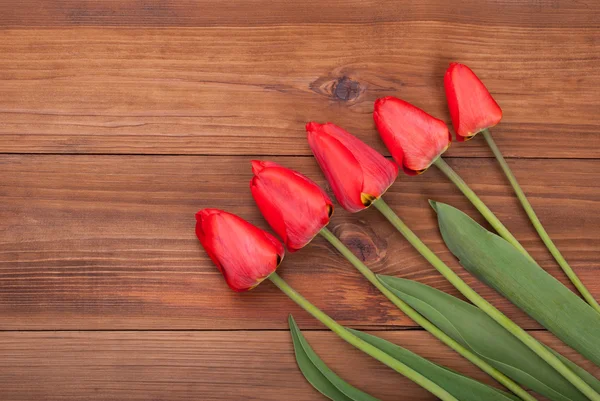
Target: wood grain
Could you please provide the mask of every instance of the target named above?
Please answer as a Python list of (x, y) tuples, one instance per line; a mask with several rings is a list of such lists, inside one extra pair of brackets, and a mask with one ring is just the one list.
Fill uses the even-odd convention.
[[(7, 29), (0, 32), (0, 153), (57, 153), (310, 155), (303, 126), (310, 120), (336, 122), (381, 151), (385, 150), (376, 133), (371, 115), (374, 99), (388, 94), (401, 97), (449, 122), (443, 87), (443, 74), (450, 61), (461, 61), (471, 66), (486, 83), (504, 110), (504, 120), (493, 132), (506, 156), (531, 157), (600, 158), (598, 101), (600, 44), (600, 28), (556, 24), (549, 27), (498, 25), (413, 20), (383, 23), (270, 25), (254, 27), (156, 28), (118, 29), (97, 28)], [(490, 156), (482, 139), (451, 147), (450, 156)]]
[[(219, 207), (240, 215), (267, 229), (248, 191), (250, 177), (249, 157), (81, 156), (3, 155), (0, 159), (3, 176), (0, 186), (0, 309), (2, 329), (242, 329), (285, 328), (287, 314), (294, 311), (303, 327), (322, 327), (268, 283), (242, 296), (228, 290), (220, 275), (202, 250), (194, 234), (194, 212), (203, 207)], [(600, 297), (597, 252), (600, 242), (597, 229), (600, 224), (599, 178), (600, 160), (510, 160), (516, 172), (545, 226), (594, 296)], [(287, 256), (280, 273), (309, 299), (343, 323), (357, 327), (412, 326), (412, 322), (398, 312), (322, 239), (318, 238), (305, 249)], [(454, 294), (458, 293), (373, 209), (352, 216), (338, 207), (330, 227), (377, 272), (418, 280)], [(417, 178), (402, 176), (385, 197), (414, 230), (479, 291), (528, 328), (539, 327), (495, 293), (467, 276), (442, 243), (432, 211), (426, 201), (430, 198), (445, 202), (477, 215), (461, 194), (434, 168)], [(455, 159), (449, 160), (548, 271), (565, 282), (565, 278), (533, 232), (493, 159)], [(280, 157), (271, 159), (307, 174), (325, 187), (325, 181), (312, 157)]]
[[(39, 400), (78, 401), (85, 395), (85, 400), (171, 400), (236, 401), (246, 400), (279, 401), (284, 395), (295, 401), (313, 401), (325, 399), (304, 380), (295, 364), (289, 333), (280, 331), (228, 332), (66, 332), (46, 333), (32, 332), (22, 333), (8, 332), (0, 333), (0, 360), (4, 361), (0, 374), (0, 387), (3, 401)], [(436, 399), (421, 388), (374, 360), (354, 349), (330, 332), (305, 332), (307, 339), (328, 365), (349, 382), (384, 401), (399, 400), (423, 401)], [(486, 375), (447, 348), (415, 331), (390, 331), (373, 333), (443, 365), (493, 385)], [(600, 369), (587, 362), (546, 333), (534, 333), (534, 335), (582, 365), (596, 375), (600, 375)]]
[[(600, 195), (600, 68), (600, 2), (589, 0), (464, 0), (459, 3), (439, 0), (229, 0), (116, 0), (0, 1), (0, 400), (200, 400), (204, 401), (271, 400), (315, 401), (324, 399), (305, 382), (295, 366), (285, 318), (293, 312), (314, 347), (345, 379), (384, 400), (432, 400), (426, 392), (338, 340), (267, 282), (246, 295), (230, 292), (194, 237), (194, 212), (203, 207), (222, 207), (267, 228), (249, 195), (250, 159), (269, 158), (303, 172), (325, 185), (306, 143), (304, 125), (309, 120), (336, 122), (387, 155), (371, 120), (373, 100), (386, 94), (400, 97), (449, 122), (442, 81), (448, 62), (461, 61), (476, 70), (504, 110), (504, 119), (492, 132), (553, 239), (594, 295), (599, 299)], [(305, 249), (287, 256), (279, 272), (300, 292), (346, 326), (368, 329), (448, 366), (488, 382), (487, 378), (396, 311), (319, 237)], [(338, 208), (330, 226), (375, 272), (415, 279), (456, 295), (455, 291), (373, 209), (352, 216)], [(540, 327), (501, 297), (465, 273), (442, 243), (427, 198), (446, 202), (479, 216), (437, 170), (416, 178), (401, 177), (385, 198), (429, 245), (483, 295), (524, 327), (538, 331)], [(447, 158), (551, 274), (565, 282), (565, 278), (534, 233), (481, 138), (450, 147)], [(581, 360), (547, 332), (532, 331), (549, 344)]]
[(171, 0), (104, 0), (100, 2), (89, 0), (21, 0), (18, 7), (6, 0), (0, 2), (0, 25), (5, 26), (34, 27), (63, 26), (166, 26), (260, 26), (296, 24), (368, 24), (403, 21), (457, 22), (472, 24), (477, 23), (491, 25), (537, 27), (596, 27), (600, 12), (600, 6), (593, 1), (539, 0), (529, 2), (509, 1), (492, 1), (462, 0), (459, 8), (449, 2), (432, 0), (415, 2), (406, 0), (333, 0), (325, 2), (317, 0), (307, 0), (302, 2), (258, 0), (233, 0), (226, 2), (200, 0), (192, 2)]

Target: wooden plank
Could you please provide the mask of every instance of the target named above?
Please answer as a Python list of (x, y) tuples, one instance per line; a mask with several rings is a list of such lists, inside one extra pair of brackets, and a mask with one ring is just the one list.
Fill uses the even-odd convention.
[[(316, 401), (324, 399), (304, 379), (295, 364), (289, 333), (284, 331), (218, 332), (0, 332), (0, 360), (4, 361), (0, 374), (0, 389), (4, 401), (53, 399), (51, 400), (187, 400), (220, 401), (253, 400), (270, 401), (281, 400), (283, 394), (293, 394), (293, 401)], [(398, 400), (399, 393), (402, 400), (421, 401), (436, 399), (421, 388), (337, 338), (332, 332), (305, 332), (308, 340), (328, 365), (349, 382), (383, 400)], [(491, 380), (483, 373), (447, 348), (419, 331), (393, 331), (374, 333), (455, 370), (491, 384)], [(592, 373), (599, 375), (600, 369), (587, 362), (547, 333), (532, 333), (549, 345), (580, 363)]]
[[(371, 115), (374, 99), (387, 95), (399, 96), (449, 122), (442, 81), (448, 62), (458, 60), (471, 66), (487, 84), (504, 110), (504, 121), (493, 131), (506, 156), (529, 157), (600, 158), (598, 105), (600, 30), (597, 24), (587, 27), (585, 20), (596, 21), (597, 4), (589, 11), (566, 5), (567, 17), (551, 8), (507, 2), (487, 2), (485, 7), (473, 8), (487, 17), (468, 15), (468, 22), (427, 21), (431, 8), (416, 5), (409, 7), (409, 18), (398, 22), (305, 24), (293, 16), (290, 23), (271, 26), (140, 29), (91, 28), (7, 29), (0, 31), (0, 153), (55, 153), (309, 155), (303, 124), (311, 120), (337, 122), (383, 152), (384, 148), (376, 134)], [(490, 156), (482, 138), (451, 147), (450, 156)], [(508, 13), (488, 13), (500, 5), (523, 11), (522, 19)], [(549, 25), (538, 13), (556, 15), (563, 22)], [(339, 22), (338, 16), (326, 6), (323, 18)], [(351, 2), (358, 16), (366, 6)], [(486, 20), (499, 17), (501, 24), (486, 24)], [(37, 7), (54, 15), (54, 6)], [(448, 2), (436, 1), (431, 3), (452, 7)], [(29, 13), (27, 7), (10, 7)], [(280, 5), (284, 10), (298, 5)], [(531, 21), (543, 21), (540, 27)]]
[[(269, 283), (242, 295), (230, 292), (194, 236), (194, 212), (203, 207), (219, 207), (241, 215), (259, 226), (267, 228), (252, 200), (247, 186), (251, 176), (248, 157), (221, 157), (1, 155), (0, 160), (0, 300), (1, 329), (270, 329), (286, 327), (287, 313), (294, 312), (303, 328), (320, 326)], [(597, 229), (600, 225), (600, 160), (511, 160), (509, 161), (547, 229), (592, 293), (600, 299), (597, 253), (600, 243)], [(280, 270), (282, 275), (309, 299), (344, 324), (356, 327), (413, 326), (411, 321), (394, 309), (322, 239), (317, 238), (305, 249), (287, 256)], [(406, 243), (374, 209), (352, 215), (338, 208), (330, 227), (377, 272), (418, 280), (456, 295), (456, 291)], [(480, 292), (525, 327), (539, 327), (493, 292), (466, 275), (443, 245), (427, 198), (447, 202), (478, 216), (459, 192), (434, 169), (414, 178), (402, 176), (385, 197), (413, 229)], [(565, 277), (539, 242), (493, 159), (453, 159), (449, 160), (548, 271), (565, 282)], [(280, 157), (271, 159), (305, 173), (324, 186), (324, 180), (312, 157)]]
[(142, 1), (120, 0), (105, 0), (101, 2), (90, 0), (64, 0), (58, 1), (22, 0), (17, 8), (9, 1), (0, 1), (0, 25), (30, 27), (53, 26), (252, 26), (309, 23), (351, 23), (360, 24), (399, 21), (424, 21), (478, 23), (489, 25), (531, 26), (538, 27), (561, 26), (597, 27), (597, 21), (600, 16), (600, 8), (596, 2), (545, 0), (530, 2), (518, 2), (507, 0), (481, 2), (474, 0), (464, 0), (458, 8), (450, 2), (439, 0), (425, 0), (417, 2), (406, 0), (333, 0), (326, 2), (311, 0), (301, 2), (257, 0), (233, 0), (226, 2), (203, 0), (191, 2), (168, 0), (150, 0)]

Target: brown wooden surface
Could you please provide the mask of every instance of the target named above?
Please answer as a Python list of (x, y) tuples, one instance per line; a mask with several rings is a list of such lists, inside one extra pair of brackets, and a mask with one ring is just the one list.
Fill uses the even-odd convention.
[[(195, 236), (193, 215), (198, 208), (218, 206), (236, 213), (267, 229), (249, 193), (248, 184), (251, 177), (249, 157), (34, 155), (4, 155), (2, 159), (3, 181), (0, 189), (4, 206), (0, 218), (9, 235), (0, 246), (0, 275), (3, 285), (0, 303), (4, 327), (14, 329), (195, 329), (286, 328), (286, 315), (297, 307), (268, 282), (257, 290), (241, 295), (228, 291), (224, 281), (203, 252)], [(596, 229), (600, 224), (599, 180), (600, 160), (510, 160), (546, 227), (596, 297), (600, 297), (596, 251), (600, 246)], [(280, 271), (296, 288), (342, 322), (354, 326), (413, 326), (411, 322), (386, 301), (320, 238), (316, 238), (309, 247), (287, 256)], [(374, 209), (352, 215), (337, 207), (330, 227), (377, 272), (416, 279), (457, 295), (457, 293)], [(385, 196), (389, 203), (424, 240), (458, 271), (465, 272), (441, 242), (433, 211), (426, 205), (429, 198), (449, 203), (478, 216), (456, 188), (435, 169), (416, 178), (402, 177)], [(541, 264), (564, 282), (565, 278), (534, 234), (492, 159), (450, 159), (452, 165), (514, 231)], [(301, 170), (325, 187), (325, 181), (312, 158), (273, 157), (276, 162)], [(499, 306), (506, 309), (528, 328), (538, 327), (498, 295), (477, 282), (469, 280)], [(299, 316), (301, 327), (318, 328), (320, 324), (301, 312)]]
[[(600, 90), (600, 3), (588, 0), (482, 1), (277, 1), (80, 1), (0, 0), (0, 400), (322, 400), (296, 369), (285, 318), (292, 312), (316, 349), (346, 380), (385, 400), (432, 400), (426, 392), (338, 340), (268, 283), (245, 295), (229, 291), (195, 239), (193, 213), (203, 207), (222, 207), (266, 228), (248, 192), (251, 158), (268, 158), (304, 172), (325, 186), (305, 140), (304, 123), (310, 120), (337, 122), (385, 154), (372, 122), (372, 101), (383, 95), (398, 95), (449, 122), (441, 79), (449, 61), (464, 61), (482, 77), (504, 110), (504, 120), (493, 132), (545, 226), (592, 293), (600, 299), (600, 234)], [(287, 256), (280, 273), (300, 292), (343, 324), (370, 330), (459, 371), (487, 381), (484, 375), (441, 345), (393, 308), (319, 237), (305, 249)], [(427, 198), (454, 204), (477, 218), (475, 211), (435, 168), (418, 178), (401, 177), (386, 196), (387, 201), (428, 244), (484, 296), (547, 343), (583, 361), (508, 302), (466, 274), (443, 245)], [(353, 216), (338, 208), (330, 227), (377, 272), (414, 279), (457, 294), (373, 209)], [(565, 278), (535, 235), (482, 140), (452, 145), (447, 158), (548, 271), (564, 282)]]
[[(288, 333), (283, 331), (217, 332), (180, 331), (176, 332), (126, 332), (120, 331), (98, 332), (65, 332), (50, 332), (4, 333), (0, 338), (0, 359), (4, 365), (0, 372), (0, 381), (3, 386), (3, 399), (30, 401), (46, 399), (80, 401), (83, 393), (88, 400), (184, 400), (197, 399), (215, 401), (234, 399), (276, 401), (284, 400), (304, 401), (325, 400), (310, 389), (290, 356), (291, 340)], [(384, 400), (404, 400), (419, 401), (432, 400), (428, 394), (393, 371), (340, 340), (332, 332), (306, 331), (306, 338), (327, 364), (353, 384)], [(440, 347), (435, 340), (418, 331), (371, 332), (399, 344), (425, 357), (490, 384), (495, 384), (484, 373), (474, 370), (465, 359), (457, 357), (448, 347)], [(534, 332), (534, 336), (576, 361), (593, 373), (600, 374), (600, 368), (586, 361), (545, 332)]]

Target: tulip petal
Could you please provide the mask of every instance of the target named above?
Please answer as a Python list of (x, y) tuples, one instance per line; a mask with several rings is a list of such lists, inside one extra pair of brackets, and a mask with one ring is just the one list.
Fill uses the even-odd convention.
[(281, 244), (271, 235), (256, 227), (235, 215), (215, 209), (205, 209), (196, 214), (197, 221), (196, 232), (200, 241), (211, 259), (220, 270), (230, 288), (237, 292), (246, 291), (253, 288), (275, 271), (284, 256), (284, 250)]
[(362, 210), (370, 205), (372, 201), (380, 197), (396, 179), (398, 172), (397, 165), (388, 160), (372, 148), (348, 132), (332, 123), (320, 124), (312, 122), (306, 125), (309, 144), (318, 162), (331, 185), (338, 201), (347, 211), (354, 212)]
[(377, 100), (375, 104), (374, 119), (381, 136), (386, 146), (390, 151), (396, 162), (402, 165), (405, 172), (410, 175), (418, 174), (424, 171), (448, 148), (451, 138), (445, 123), (411, 104), (402, 100), (389, 96)]
[(361, 200), (361, 194), (363, 191), (363, 171), (356, 157), (334, 137), (326, 135), (320, 135), (313, 131), (308, 131), (308, 141), (310, 146), (317, 161), (331, 186), (336, 198), (342, 207), (351, 212), (357, 212), (365, 208)]
[(203, 209), (196, 213), (196, 219), (197, 221), (195, 229), (197, 236), (200, 241), (205, 249), (206, 252), (213, 262), (221, 272), (223, 272), (223, 268), (212, 246), (207, 246), (204, 244), (212, 244), (212, 239), (213, 235), (212, 226), (209, 220), (211, 216), (222, 211), (216, 209)]
[(502, 111), (485, 86), (469, 67), (458, 63), (451, 63), (445, 75), (444, 80), (445, 91), (454, 129), (457, 135), (457, 140), (464, 141), (469, 139), (484, 129), (492, 127), (499, 123), (502, 117)]
[(252, 165), (253, 173), (256, 174), (251, 180), (250, 185), (251, 192), (256, 203), (263, 216), (273, 230), (277, 233), (287, 247), (288, 245), (288, 235), (284, 216), (280, 208), (276, 207), (273, 207), (274, 200), (270, 192), (261, 183), (257, 175), (265, 168), (260, 161), (251, 161)]
[(306, 245), (328, 223), (332, 208), (331, 202), (325, 193), (313, 182), (299, 173), (270, 162), (253, 161), (253, 169), (255, 176), (251, 182), (251, 190), (254, 198), (265, 219), (283, 240), (290, 251), (295, 251)]

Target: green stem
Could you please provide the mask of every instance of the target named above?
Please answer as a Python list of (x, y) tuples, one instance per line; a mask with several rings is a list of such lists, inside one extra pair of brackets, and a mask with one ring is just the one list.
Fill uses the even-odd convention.
[(482, 297), (470, 287), (451, 269), (428, 248), (416, 235), (389, 207), (383, 200), (382, 198), (372, 203), (410, 243), (416, 249), (456, 288), (469, 300), (521, 341), (551, 366), (591, 400), (600, 401), (600, 395), (561, 361), (548, 349), (511, 320)]
[(457, 342), (420, 314), (409, 305), (399, 298), (379, 281), (376, 275), (359, 259), (330, 231), (324, 227), (319, 233), (327, 240), (370, 282), (397, 307), (402, 311), (410, 318), (438, 339), (484, 371), (522, 399), (528, 401), (535, 401), (536, 399), (511, 379), (490, 365), (484, 360)]
[(292, 288), (274, 271), (269, 278), (278, 288), (305, 310), (344, 340), (360, 350), (364, 352), (398, 372), (427, 390), (437, 397), (445, 401), (458, 401), (457, 399), (441, 387), (426, 377), (415, 371), (403, 363), (351, 333), (326, 314), (312, 304)]
[(553, 242), (540, 221), (515, 177), (488, 130), (486, 129), (481, 132), (500, 165), (522, 206), (538, 234), (547, 248), (565, 273), (587, 302), (600, 313), (600, 306), (576, 274)]
[(483, 202), (476, 194), (454, 170), (439, 156), (434, 163), (458, 188), (469, 200), (489, 223), (499, 235), (514, 246), (531, 260), (535, 262), (526, 250), (495, 215)]

